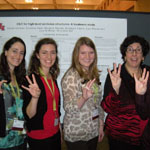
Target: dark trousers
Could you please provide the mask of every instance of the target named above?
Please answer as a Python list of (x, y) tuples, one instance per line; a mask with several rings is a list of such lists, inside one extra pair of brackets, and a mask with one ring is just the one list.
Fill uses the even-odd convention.
[(138, 145), (140, 146), (136, 145), (132, 145), (128, 143), (113, 139), (113, 138), (108, 137), (109, 145), (110, 149), (108, 150), (143, 150), (142, 147), (142, 146)]
[(61, 150), (61, 143), (60, 132), (58, 132), (58, 133), (51, 137), (44, 139), (36, 140), (38, 139), (33, 139), (29, 137), (28, 138), (28, 142), (30, 150)]
[(81, 141), (73, 142), (65, 141), (67, 146), (67, 150), (96, 150), (97, 148), (98, 141), (98, 137), (94, 138), (88, 141)]

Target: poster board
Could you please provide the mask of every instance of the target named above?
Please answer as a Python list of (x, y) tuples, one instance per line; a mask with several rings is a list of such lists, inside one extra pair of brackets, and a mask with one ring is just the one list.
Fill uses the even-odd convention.
[[(100, 79), (102, 83), (103, 88), (107, 72), (107, 67), (112, 68), (113, 62), (122, 63), (122, 61), (119, 49), (120, 45), (124, 38), (128, 35), (136, 34), (145, 37), (148, 41), (150, 37), (150, 20), (147, 19), (150, 15), (149, 13), (128, 13), (122, 12), (88, 11), (78, 11), (50, 10), (34, 11), (24, 10), (19, 11), (0, 11), (0, 50), (6, 41), (13, 36), (18, 36), (24, 40), (26, 44), (27, 48), (26, 60), (28, 67), (29, 60), (35, 45), (38, 40), (45, 37), (50, 37), (56, 40), (58, 46), (60, 70), (60, 74), (58, 78), (58, 84), (61, 92), (61, 87), (60, 85), (61, 79), (65, 72), (68, 68), (70, 66), (73, 48), (77, 39), (83, 36), (87, 36), (93, 40), (96, 46), (97, 51), (98, 55), (98, 67), (101, 72)], [(63, 106), (61, 108), (62, 115), (61, 118), (62, 123), (64, 113)], [(149, 58), (147, 58), (145, 62), (149, 65)], [(61, 95), (62, 98), (62, 92)]]

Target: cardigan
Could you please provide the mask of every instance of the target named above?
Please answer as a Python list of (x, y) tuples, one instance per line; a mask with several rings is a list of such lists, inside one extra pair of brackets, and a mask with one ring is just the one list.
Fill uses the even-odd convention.
[[(82, 88), (87, 83), (83, 83), (83, 80), (75, 69), (72, 68), (67, 71), (62, 80), (62, 86), (64, 110), (65, 110), (64, 121), (64, 139), (67, 141), (73, 142), (80, 141), (88, 141), (98, 136), (99, 134), (99, 130), (100, 126), (99, 125), (101, 119), (103, 122), (104, 116), (104, 112), (100, 105), (101, 100), (102, 96), (102, 90), (101, 86), (95, 83), (94, 83), (92, 87), (93, 91), (93, 95), (86, 101), (82, 107), (83, 108), (78, 108), (77, 103), (78, 99), (82, 96)], [(97, 109), (99, 117), (95, 119), (93, 119), (93, 113), (96, 108)]]
[[(17, 88), (15, 86), (11, 87), (10, 84), (10, 82), (6, 82), (8, 83), (3, 83), (1, 88), (3, 89), (3, 93), (1, 94), (0, 95), (0, 138), (0, 150), (1, 148), (3, 149), (18, 146), (24, 143), (24, 138), (25, 140), (26, 135), (24, 135), (24, 131), (13, 130), (12, 128), (13, 128), (14, 121), (16, 118), (23, 121), (24, 119), (24, 117), (22, 111), (23, 100), (22, 97), (22, 91), (20, 87), (19, 90), (20, 96), (18, 97), (14, 96), (12, 91), (12, 87), (15, 93), (17, 92)], [(1, 79), (4, 79), (3, 76), (0, 76)]]
[[(144, 131), (142, 138), (143, 145), (145, 149), (143, 150), (150, 150), (150, 77), (148, 80), (147, 89), (146, 93), (143, 95), (136, 94), (136, 108), (138, 113), (143, 120), (144, 120), (148, 119), (148, 123), (145, 128)], [(149, 68), (148, 70), (150, 70)]]
[[(45, 112), (46, 114), (47, 108), (46, 93), (45, 88), (41, 79), (40, 80), (40, 76), (34, 73), (33, 73), (35, 77), (37, 83), (41, 91), (41, 93), (38, 101), (37, 108), (37, 113), (31, 118), (29, 118), (26, 112), (26, 109), (32, 97), (30, 93), (27, 90), (23, 89), (23, 100), (24, 98), (23, 107), (23, 111), (24, 117), (26, 121), (26, 126), (28, 131), (35, 130), (43, 129), (44, 128), (43, 125), (43, 119)], [(61, 114), (60, 111), (60, 96), (59, 98), (59, 105), (58, 112), (59, 110), (59, 115)], [(29, 84), (27, 80), (26, 81), (23, 85), (25, 85), (27, 88)], [(28, 77), (32, 80), (32, 74)], [(57, 82), (56, 80), (55, 82), (58, 88)]]
[(125, 64), (123, 64), (121, 70), (120, 76), (122, 80), (121, 79), (121, 84), (118, 96), (115, 91), (112, 87), (111, 81), (109, 75), (108, 75), (105, 83), (103, 100), (102, 101), (101, 105), (105, 111), (109, 115), (107, 115), (105, 123), (106, 133), (108, 136), (114, 139), (135, 145), (141, 145), (140, 140), (143, 133), (143, 131), (147, 123), (147, 120), (143, 121), (138, 114), (136, 110), (135, 101), (135, 83), (134, 79), (127, 71), (125, 67)]
[(4, 103), (3, 94), (0, 94), (0, 137), (4, 137), (6, 134), (6, 120), (5, 107)]

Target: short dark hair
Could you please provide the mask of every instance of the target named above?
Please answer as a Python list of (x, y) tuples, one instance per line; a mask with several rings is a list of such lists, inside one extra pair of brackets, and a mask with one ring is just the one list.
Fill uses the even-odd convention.
[(131, 36), (126, 37), (120, 46), (120, 51), (122, 55), (122, 57), (123, 61), (126, 55), (127, 47), (132, 44), (135, 43), (139, 43), (140, 44), (142, 48), (142, 52), (144, 57), (148, 54), (150, 48), (149, 44), (145, 39), (145, 38), (135, 35), (131, 35)]

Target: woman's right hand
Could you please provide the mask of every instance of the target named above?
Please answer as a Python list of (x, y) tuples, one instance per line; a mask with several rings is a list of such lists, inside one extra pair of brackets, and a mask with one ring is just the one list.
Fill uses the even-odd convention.
[(121, 83), (121, 79), (120, 75), (121, 69), (121, 64), (118, 65), (118, 69), (117, 70), (117, 66), (115, 62), (113, 65), (113, 69), (112, 73), (111, 71), (108, 67), (108, 72), (110, 77), (113, 89), (115, 90), (118, 95), (119, 93), (119, 91)]
[(32, 98), (39, 98), (41, 91), (36, 81), (34, 74), (32, 74), (33, 83), (27, 75), (26, 77), (29, 84), (29, 87), (25, 87), (23, 84), (22, 87), (28, 91), (32, 96)]
[(89, 98), (93, 95), (93, 91), (92, 88), (93, 84), (95, 81), (95, 79), (88, 81), (85, 87), (82, 88), (82, 95), (83, 99), (87, 100)]
[(0, 94), (4, 93), (3, 92), (2, 88), (2, 84), (7, 82), (7, 80), (1, 80), (0, 83)]
[(93, 94), (92, 86), (95, 81), (95, 79), (88, 81), (86, 85), (87, 86), (82, 87), (82, 95), (77, 102), (78, 107), (81, 108), (84, 104)]

